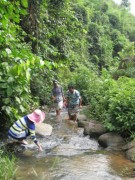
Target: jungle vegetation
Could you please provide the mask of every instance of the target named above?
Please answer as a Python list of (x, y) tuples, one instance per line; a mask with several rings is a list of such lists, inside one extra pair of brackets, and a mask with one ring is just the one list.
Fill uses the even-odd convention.
[(2, 130), (10, 126), (17, 119), (43, 104), (49, 105), (50, 101), (50, 94), (52, 86), (52, 81), (55, 77), (62, 85), (66, 93), (67, 86), (70, 82), (74, 83), (76, 87), (80, 92), (82, 96), (84, 104), (90, 107), (88, 115), (93, 118), (103, 122), (106, 128), (110, 131), (115, 131), (121, 134), (125, 134), (134, 139), (135, 119), (135, 67), (134, 63), (135, 49), (135, 17), (130, 13), (129, 9), (130, 5), (128, 1), (122, 1), (121, 5), (117, 5), (111, 0), (60, 0), (0, 0), (0, 46), (1, 50), (0, 57), (0, 95), (1, 99), (0, 104), (0, 126)]
[[(133, 140), (135, 136), (134, 129), (135, 131), (135, 18), (129, 11), (130, 5), (127, 0), (122, 0), (121, 5), (117, 5), (111, 0), (48, 0), (1, 0), (0, 3), (0, 90), (0, 131), (6, 130), (18, 118), (43, 105), (49, 105), (50, 101), (50, 95), (53, 79), (57, 79), (61, 84), (66, 92), (68, 84), (72, 82), (80, 92), (83, 99), (83, 105), (89, 105), (88, 116), (104, 123), (104, 126), (110, 131), (115, 131)], [(0, 165), (7, 164), (5, 169), (1, 168), (0, 176), (9, 179), (14, 178), (14, 158), (10, 159), (6, 156), (3, 156), (3, 151), (1, 151), (1, 161)]]

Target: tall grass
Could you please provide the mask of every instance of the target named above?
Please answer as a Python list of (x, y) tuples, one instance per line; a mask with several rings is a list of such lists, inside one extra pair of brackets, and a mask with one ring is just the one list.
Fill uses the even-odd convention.
[(9, 155), (9, 154), (0, 149), (0, 180), (11, 180), (15, 179), (15, 157), (13, 155)]

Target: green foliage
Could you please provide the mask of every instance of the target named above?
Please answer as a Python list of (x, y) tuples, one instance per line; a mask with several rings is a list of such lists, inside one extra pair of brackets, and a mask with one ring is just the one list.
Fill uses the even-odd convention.
[(35, 73), (35, 70), (33, 76), (32, 74), (31, 83), (31, 92), (34, 100), (39, 102), (39, 105), (49, 105), (50, 103), (51, 97), (51, 93), (53, 82), (52, 84), (53, 75), (52, 70), (39, 69), (39, 71), (38, 69)]
[[(130, 44), (127, 38), (122, 34), (118, 31), (116, 30), (115, 29), (112, 33), (113, 43), (113, 48), (114, 46), (113, 51), (113, 57), (118, 56), (120, 56), (118, 55), (123, 56), (119, 54), (122, 54), (123, 50), (124, 49), (126, 48), (126, 46), (130, 46)], [(127, 55), (128, 55), (127, 51), (124, 51), (126, 54)]]
[[(135, 108), (134, 110), (135, 104), (135, 98), (134, 100), (135, 95), (134, 93), (135, 83), (134, 79), (124, 78), (120, 78), (114, 86), (113, 85), (111, 90), (110, 88), (107, 92), (108, 96), (105, 97), (108, 98), (108, 108), (105, 114), (104, 113), (106, 126), (107, 126), (109, 130), (111, 124), (111, 129), (123, 134), (128, 135), (132, 132), (134, 132), (135, 118)], [(109, 124), (109, 128), (108, 126)]]
[(118, 69), (113, 73), (113, 77), (116, 79), (117, 79), (121, 76), (124, 76), (134, 78), (135, 76), (135, 57), (133, 56), (134, 57), (129, 57), (122, 60), (119, 65)]
[[(73, 49), (76, 45), (76, 37), (80, 34), (81, 22), (79, 22), (74, 14), (72, 7), (68, 1), (68, 0), (60, 2), (58, 1), (51, 2), (53, 1), (48, 1), (47, 6), (44, 4), (42, 5), (41, 18), (43, 31), (41, 33), (41, 37), (42, 41), (40, 41), (41, 43), (41, 51), (45, 49), (46, 47), (46, 53), (43, 54), (43, 58), (48, 59), (52, 61), (58, 62), (62, 60), (63, 61), (67, 60), (71, 55)], [(46, 7), (46, 13), (43, 12)]]
[[(27, 7), (27, 1), (19, 1), (14, 2), (6, 1), (1, 1), (0, 4), (1, 14), (2, 20), (0, 26), (0, 34), (1, 32), (0, 41), (1, 53), (0, 57), (1, 61), (0, 66), (0, 85), (1, 83), (0, 90), (1, 97), (0, 110), (1, 108), (0, 118), (1, 122), (0, 126), (3, 130), (3, 127), (8, 126), (16, 119), (20, 117), (23, 114), (28, 113), (30, 110), (31, 104), (35, 104), (32, 101), (30, 91), (30, 82), (31, 72), (34, 68), (34, 66), (41, 67), (43, 66), (42, 60), (38, 57), (32, 54), (30, 44), (26, 44), (24, 41), (24, 37), (25, 33), (22, 30), (18, 24), (20, 21), (20, 14), (25, 14), (26, 10), (23, 8)], [(9, 7), (10, 11), (6, 11)]]
[(89, 26), (88, 36), (89, 48), (90, 60), (97, 66), (98, 66), (100, 71), (101, 71), (103, 67), (107, 67), (106, 68), (111, 65), (112, 59), (112, 53), (113, 49), (112, 42), (109, 36), (105, 35), (106, 29), (102, 26), (100, 26), (96, 23), (91, 23)]
[[(0, 60), (0, 93), (1, 97), (0, 108), (0, 114), (1, 126), (10, 125), (13, 121), (26, 113), (35, 107), (39, 106), (39, 103), (48, 103), (50, 98), (50, 93), (52, 86), (51, 82), (54, 77), (58, 79), (63, 86), (66, 92), (67, 86), (71, 81), (75, 83), (76, 87), (80, 92), (83, 98), (85, 104), (91, 104), (91, 115), (93, 115), (98, 119), (107, 120), (106, 125), (115, 130), (120, 131), (114, 124), (109, 122), (109, 117), (113, 117), (111, 108), (115, 109), (109, 100), (111, 95), (116, 102), (114, 95), (113, 89), (117, 89), (119, 96), (119, 86), (120, 80), (116, 82), (112, 80), (109, 74), (106, 70), (115, 70), (120, 60), (128, 56), (134, 55), (134, 42), (135, 20), (133, 16), (128, 13), (128, 9), (115, 5), (112, 0), (105, 2), (104, 0), (100, 1), (96, 0), (76, 0), (72, 1), (66, 0), (58, 1), (60, 0), (37, 0), (23, 0), (9, 1), (1, 0), (0, 5), (0, 15), (1, 19), (0, 28), (0, 45), (1, 49)], [(134, 72), (134, 68), (130, 68), (126, 71), (126, 75), (130, 77)], [(120, 114), (123, 120), (125, 115)], [(116, 114), (119, 114), (116, 108)], [(122, 71), (120, 74), (125, 75)], [(128, 106), (132, 105), (127, 102)], [(116, 115), (115, 119), (119, 119)], [(131, 127), (128, 131), (132, 131)], [(118, 127), (121, 124), (117, 123)], [(108, 91), (108, 97), (106, 94)]]
[[(125, 59), (125, 57), (131, 57), (135, 56), (134, 44), (132, 41), (131, 43), (125, 42), (124, 48), (123, 48), (121, 52), (118, 53), (121, 58), (121, 59)], [(123, 43), (124, 43), (124, 42), (123, 41)]]
[(120, 22), (119, 17), (115, 14), (108, 14), (109, 20), (111, 27), (111, 28), (118, 29), (119, 29), (121, 25)]
[(0, 179), (3, 180), (1, 179), (6, 180), (10, 180), (8, 179), (12, 180), (15, 179), (15, 158), (12, 154), (12, 157), (10, 157), (7, 155), (1, 150), (0, 151)]
[(84, 28), (86, 24), (87, 26), (88, 22), (88, 13), (87, 9), (83, 6), (78, 4), (75, 4), (74, 7), (75, 13), (77, 18), (81, 23), (82, 21), (82, 23), (84, 26)]
[[(134, 110), (135, 104), (135, 95), (134, 91), (135, 85), (135, 80), (130, 78), (124, 77), (119, 78), (117, 81), (113, 80), (108, 74), (108, 73), (104, 72), (102, 78), (103, 79), (98, 80), (100, 79), (95, 80), (95, 84), (93, 84), (93, 87), (94, 91), (90, 91), (88, 92), (91, 97), (90, 105), (91, 104), (90, 110), (90, 114), (94, 117), (103, 122), (106, 128), (110, 131), (115, 131), (121, 134), (126, 136), (130, 136), (134, 132), (135, 128), (135, 108)], [(97, 81), (99, 82), (98, 85), (97, 87)]]

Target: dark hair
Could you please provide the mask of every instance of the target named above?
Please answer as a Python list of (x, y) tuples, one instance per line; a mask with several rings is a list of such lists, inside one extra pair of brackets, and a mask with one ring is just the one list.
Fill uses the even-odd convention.
[(72, 84), (68, 85), (68, 89), (72, 89), (70, 88), (74, 89), (74, 85), (70, 85)]
[(54, 81), (52, 82), (57, 84), (59, 82), (56, 80), (52, 80)]

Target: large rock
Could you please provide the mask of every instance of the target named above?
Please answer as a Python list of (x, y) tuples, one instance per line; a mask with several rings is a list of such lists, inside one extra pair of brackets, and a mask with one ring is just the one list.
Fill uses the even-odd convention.
[(92, 120), (93, 121), (88, 122), (90, 123), (85, 125), (87, 126), (84, 127), (84, 135), (90, 135), (91, 138), (98, 138), (98, 137), (106, 132), (106, 130), (102, 124), (102, 123)]
[(130, 148), (135, 148), (135, 140), (134, 140), (130, 142), (129, 142), (121, 148), (126, 151), (127, 150), (132, 149)]
[(82, 114), (78, 114), (77, 118), (78, 126), (79, 127), (83, 128), (89, 124), (89, 121), (88, 123), (86, 115)]
[(89, 126), (89, 122), (85, 121), (78, 121), (78, 127), (84, 128), (85, 127)]
[(46, 136), (50, 136), (52, 133), (52, 126), (48, 124), (44, 123), (38, 123), (40, 124), (36, 124), (36, 131), (35, 129), (36, 134), (44, 137)]
[(126, 151), (126, 157), (130, 160), (135, 162), (135, 147), (133, 148), (132, 148)]
[(125, 142), (123, 138), (119, 135), (115, 133), (109, 132), (110, 133), (106, 133), (102, 135), (98, 138), (98, 142), (102, 147), (114, 150), (122, 150), (122, 148), (125, 144)]
[(87, 119), (86, 115), (82, 114), (78, 114), (77, 117), (78, 121), (87, 121)]
[(126, 157), (130, 160), (131, 160), (135, 162), (135, 140), (134, 140), (130, 142), (128, 142), (124, 147), (123, 145), (123, 150), (127, 151), (126, 152)]

